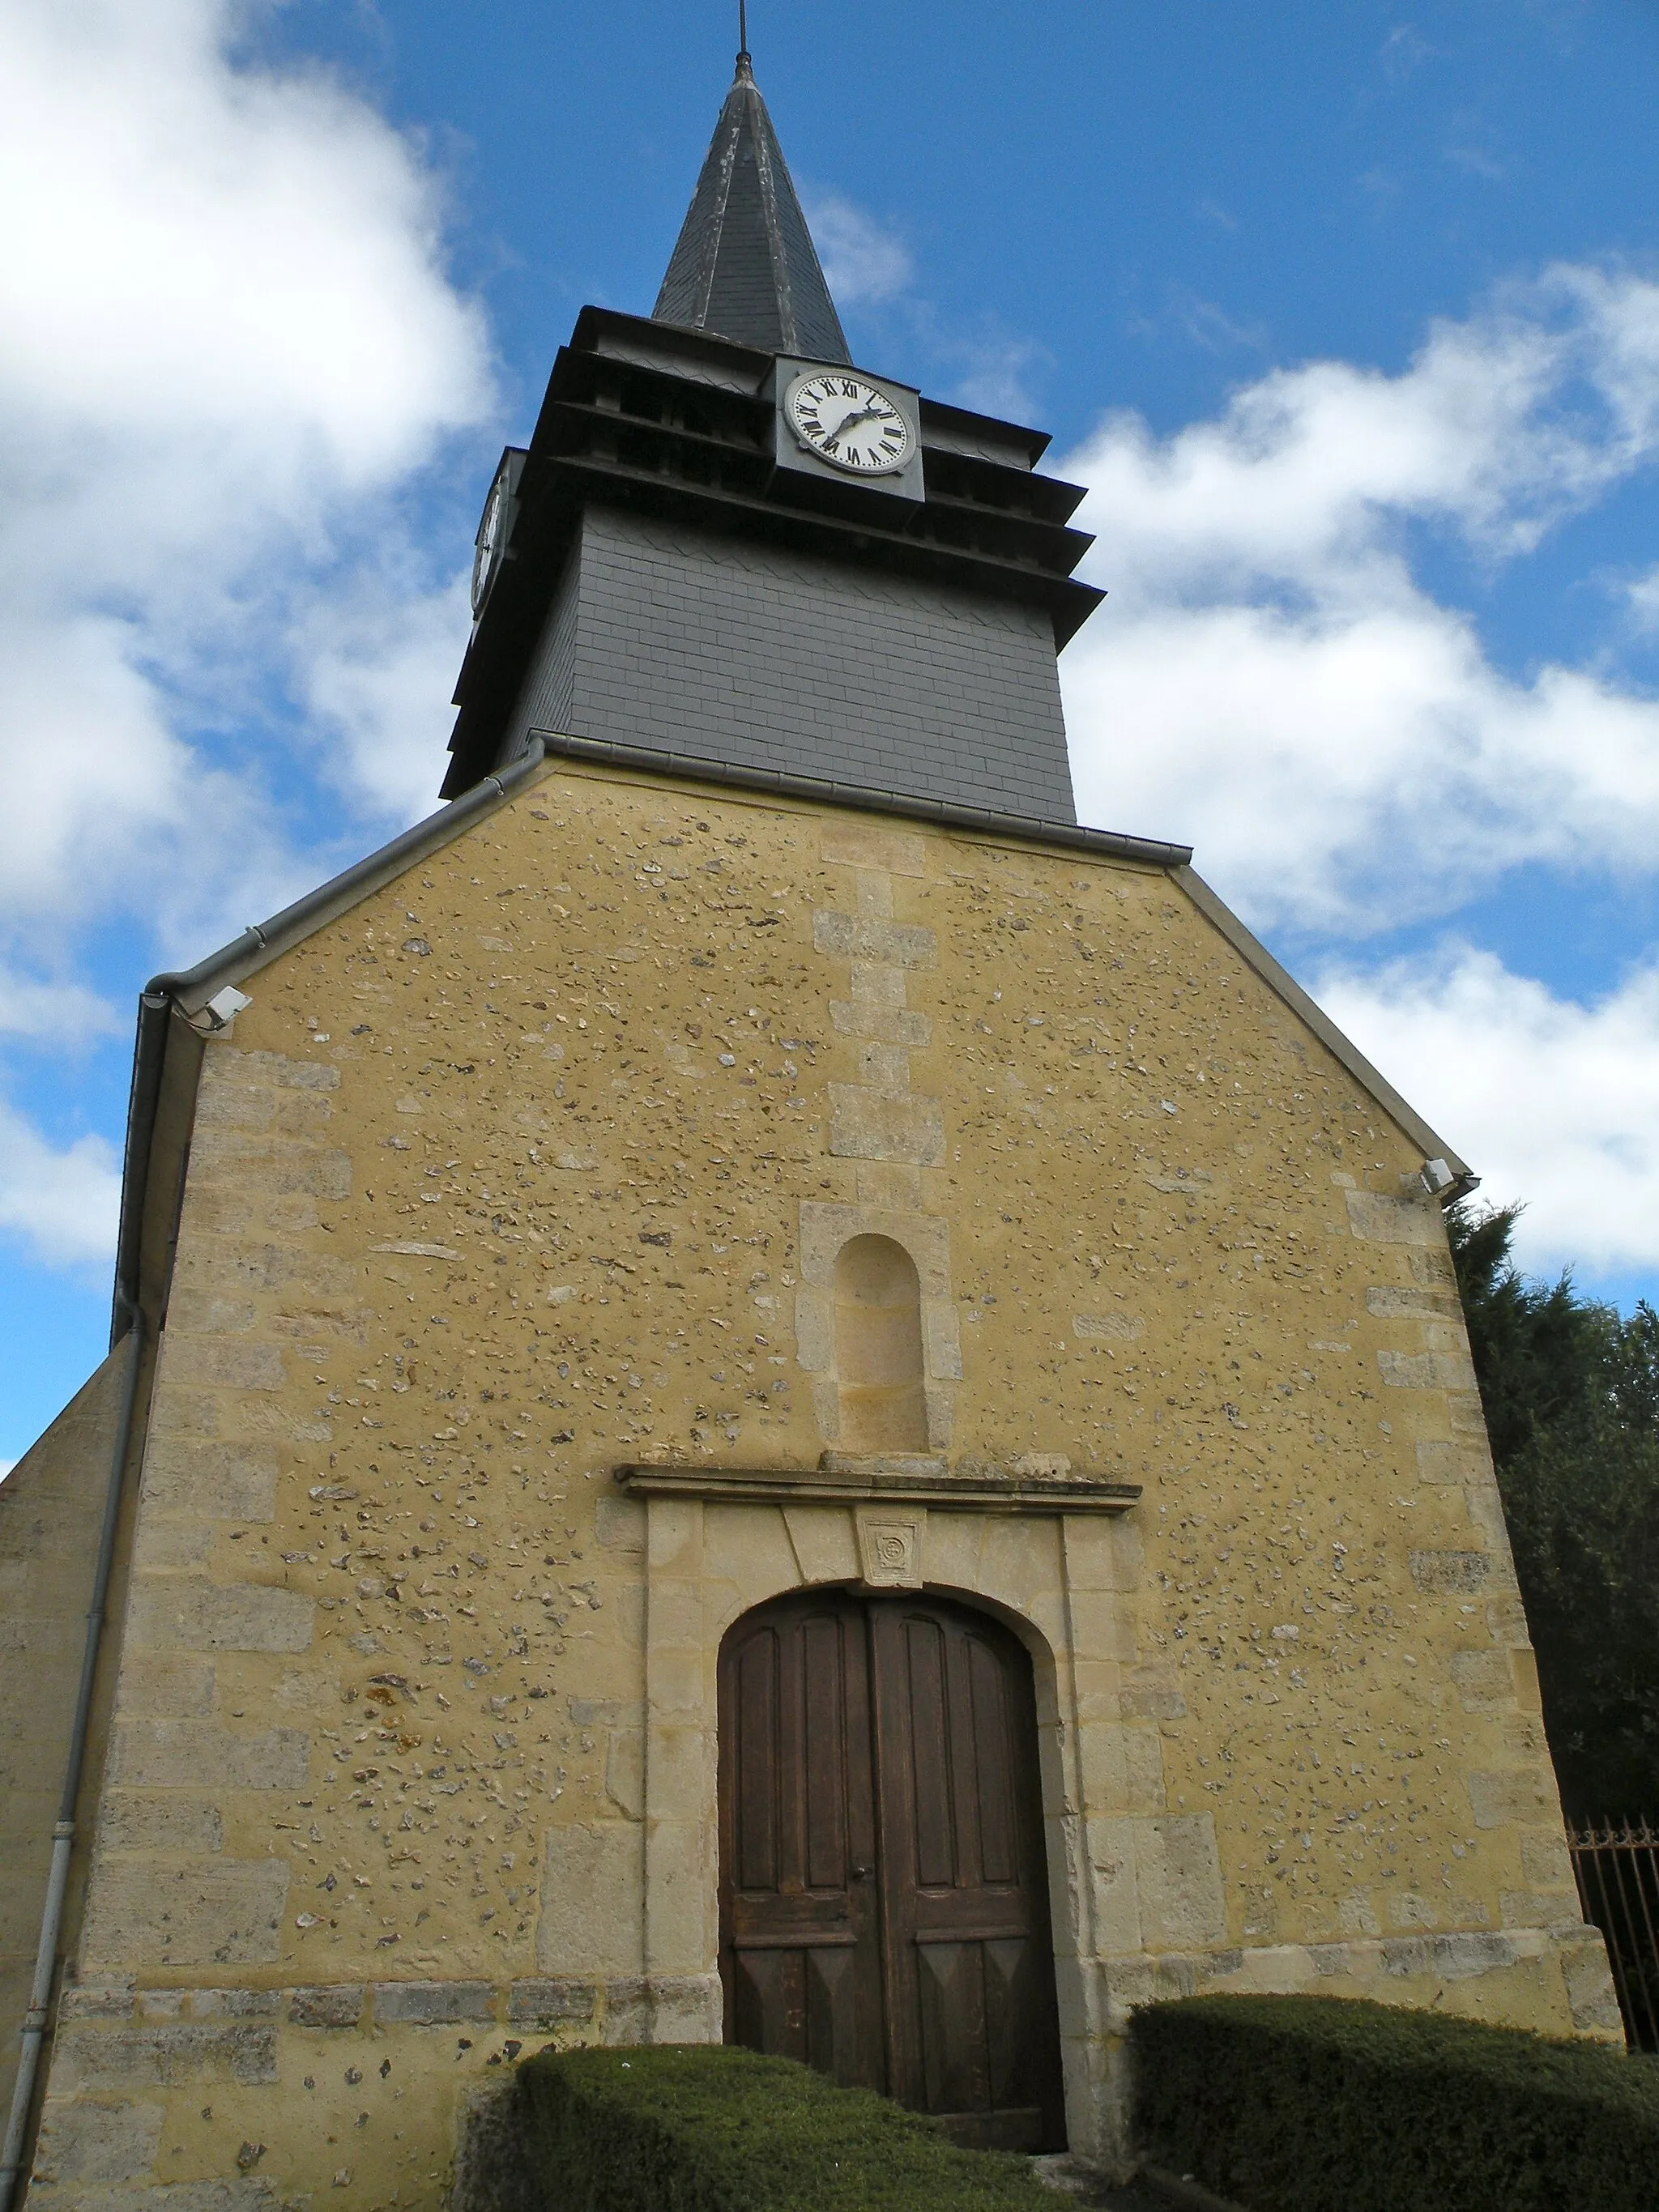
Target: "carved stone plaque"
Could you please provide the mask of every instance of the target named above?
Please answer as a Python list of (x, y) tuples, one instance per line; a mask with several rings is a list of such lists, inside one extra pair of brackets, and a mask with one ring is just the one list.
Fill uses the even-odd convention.
[(921, 1552), (926, 1516), (891, 1514), (866, 1508), (857, 1512), (857, 1528), (860, 1565), (864, 1583), (870, 1588), (921, 1589), (923, 1582)]

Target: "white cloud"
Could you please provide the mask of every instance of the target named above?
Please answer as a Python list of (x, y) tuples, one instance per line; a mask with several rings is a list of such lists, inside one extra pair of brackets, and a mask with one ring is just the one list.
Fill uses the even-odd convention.
[(900, 239), (845, 197), (832, 193), (811, 197), (805, 211), (832, 296), (843, 307), (855, 307), (887, 301), (908, 289), (914, 274), (910, 255)]
[(0, 965), (0, 1034), (39, 1040), (57, 1039), (67, 1045), (82, 1046), (119, 1031), (122, 1024), (112, 1005), (96, 993), (70, 978), (46, 981), (17, 974)]
[[(409, 539), (392, 501), (410, 475), (492, 404), (483, 319), (445, 280), (434, 185), (412, 149), (371, 109), (317, 71), (283, 76), (233, 58), (242, 12), (228, 0), (11, 0), (0, 15), (0, 189), (8, 244), (0, 259), (0, 399), (9, 427), (0, 471), (0, 723), (8, 803), (0, 818), (0, 924), (68, 932), (125, 905), (182, 931), (290, 869), (284, 832), (258, 778), (216, 759), (210, 732), (266, 717), (279, 745), (284, 692), (306, 689), (299, 632), (320, 580), (369, 549)], [(374, 638), (396, 629), (382, 607), (355, 643), (337, 621), (333, 651), (368, 683)], [(370, 814), (406, 803), (372, 762), (352, 797)]]
[(1091, 487), (1079, 520), (1100, 536), (1087, 569), (1113, 593), (1062, 662), (1076, 780), (1085, 818), (1193, 841), (1201, 866), (1258, 921), (1358, 933), (1454, 908), (1523, 861), (1647, 870), (1659, 845), (1659, 704), (1592, 669), (1548, 664), (1522, 678), (1494, 665), (1472, 619), (1431, 597), (1413, 571), (1413, 532), (1428, 529), (1460, 542), (1477, 563), (1513, 559), (1659, 452), (1659, 284), (1614, 271), (1559, 267), (1463, 324), (1438, 324), (1411, 367), (1395, 378), (1330, 361), (1268, 375), (1240, 392), (1223, 416), (1159, 441), (1135, 416), (1114, 416), (1063, 467)]
[(1632, 628), (1638, 635), (1645, 636), (1659, 635), (1659, 565), (1629, 582), (1624, 586), (1627, 616)]
[(1541, 1273), (1573, 1263), (1610, 1272), (1651, 1267), (1659, 1248), (1659, 962), (1639, 966), (1617, 988), (1589, 1006), (1558, 998), (1537, 981), (1513, 974), (1490, 951), (1453, 945), (1431, 959), (1392, 964), (1372, 975), (1333, 969), (1315, 985), (1320, 1003), (1483, 1178), (1482, 1198), (1526, 1202), (1516, 1246), (1523, 1266)]
[(413, 820), (434, 809), (447, 761), (445, 747), (455, 716), (450, 697), (469, 633), (471, 565), (441, 590), (398, 589), (372, 577), (343, 597), (318, 603), (301, 627), (301, 655), (312, 725), (325, 749), (341, 739), (346, 749), (343, 782), (385, 814)]
[(1035, 408), (1030, 388), (1032, 374), (1051, 360), (1044, 349), (1031, 341), (990, 330), (976, 339), (958, 340), (945, 349), (947, 356), (965, 363), (965, 370), (951, 388), (951, 396), (961, 405), (1006, 419), (1027, 422)]
[(101, 1137), (86, 1134), (63, 1150), (54, 1149), (26, 1119), (0, 1102), (0, 1233), (21, 1241), (33, 1257), (52, 1267), (102, 1268), (113, 1260), (121, 1177), (115, 1150)]
[[(320, 854), (303, 816), (319, 756), (336, 795), (325, 835), (360, 845), (435, 804), (448, 692), (466, 629), (448, 574), (431, 573), (409, 519), (408, 495), (458, 435), (475, 433), (495, 404), (485, 324), (444, 272), (440, 191), (417, 148), (319, 69), (283, 72), (246, 59), (242, 0), (6, 0), (0, 10), (0, 404), (8, 429), (0, 459), (0, 1031), (75, 1047), (115, 1020), (84, 979), (94, 931), (122, 924), (134, 973), (200, 953), (339, 864), (338, 843)], [(81, 1267), (112, 1248), (117, 1164), (99, 1138), (61, 1146), (9, 1109), (0, 1119), (0, 1226), (44, 1264)]]

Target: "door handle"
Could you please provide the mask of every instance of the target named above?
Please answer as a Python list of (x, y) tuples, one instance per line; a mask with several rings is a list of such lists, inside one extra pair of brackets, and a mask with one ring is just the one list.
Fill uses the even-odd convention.
[(855, 1881), (863, 1881), (871, 1879), (874, 1870), (872, 1866), (865, 1864), (854, 1864), (851, 1869), (852, 1879)]

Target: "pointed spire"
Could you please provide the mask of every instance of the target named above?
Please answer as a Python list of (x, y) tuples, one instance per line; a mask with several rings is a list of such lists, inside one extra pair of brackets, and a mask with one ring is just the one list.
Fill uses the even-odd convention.
[(846, 340), (767, 108), (756, 84), (747, 49), (746, 9), (742, 10), (737, 69), (653, 312), (653, 319), (700, 329), (775, 353), (791, 353), (825, 362), (850, 362)]

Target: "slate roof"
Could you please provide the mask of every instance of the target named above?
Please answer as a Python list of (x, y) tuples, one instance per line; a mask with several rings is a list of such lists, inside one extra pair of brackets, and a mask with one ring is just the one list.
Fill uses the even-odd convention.
[(654, 309), (653, 319), (714, 333), (767, 351), (826, 362), (851, 362), (847, 343), (773, 125), (744, 52), (738, 55), (736, 71)]

